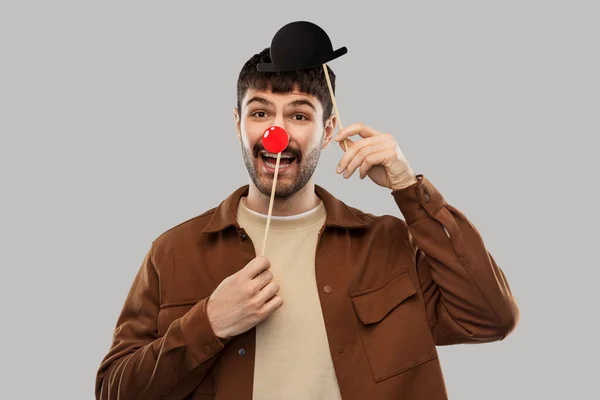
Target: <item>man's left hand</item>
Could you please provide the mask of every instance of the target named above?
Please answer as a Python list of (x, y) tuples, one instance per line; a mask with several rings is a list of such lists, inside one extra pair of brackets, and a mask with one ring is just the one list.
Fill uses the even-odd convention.
[[(367, 176), (378, 185), (394, 190), (402, 189), (417, 182), (416, 176), (393, 136), (389, 133), (382, 133), (362, 123), (355, 123), (342, 129), (334, 136), (334, 140), (338, 141), (341, 148), (344, 149), (344, 139), (349, 147), (341, 159), (336, 170), (337, 174), (344, 172), (343, 177), (347, 179), (359, 168), (360, 180)], [(348, 138), (357, 134), (364, 139), (354, 142)]]

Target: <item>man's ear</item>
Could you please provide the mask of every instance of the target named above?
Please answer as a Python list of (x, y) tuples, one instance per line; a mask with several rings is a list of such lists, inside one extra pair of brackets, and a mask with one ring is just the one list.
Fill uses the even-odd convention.
[(335, 114), (332, 114), (326, 121), (321, 148), (325, 149), (329, 143), (330, 143), (334, 135), (337, 120)]
[(238, 109), (236, 108), (238, 107), (234, 107), (233, 111), (234, 115), (235, 124), (238, 140), (241, 141), (241, 131), (240, 127), (241, 125), (241, 121)]

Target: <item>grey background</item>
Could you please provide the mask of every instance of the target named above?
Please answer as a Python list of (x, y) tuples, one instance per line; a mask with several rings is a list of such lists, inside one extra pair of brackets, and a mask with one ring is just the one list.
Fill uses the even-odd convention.
[[(96, 369), (110, 344), (115, 323), (129, 287), (152, 240), (163, 231), (214, 206), (238, 186), (249, 182), (234, 130), (235, 84), (240, 67), (252, 55), (270, 45), (273, 34), (288, 21), (307, 19), (327, 30), (335, 48), (347, 46), (350, 53), (329, 64), (338, 77), (336, 98), (344, 127), (357, 121), (394, 134), (415, 171), (425, 174), (450, 202), (472, 219), (507, 277), (522, 310), (518, 329), (502, 343), (438, 347), (450, 399), (588, 399), (597, 397), (597, 320), (598, 237), (597, 143), (600, 78), (598, 6), (592, 1), (520, 1), (355, 2), (258, 2), (220, 3), (139, 1), (67, 2), (2, 2), (0, 6), (1, 262), (2, 345), (0, 399), (60, 398), (92, 399)], [(347, 203), (373, 213), (401, 216), (387, 190), (355, 176), (346, 181), (333, 171), (343, 152), (336, 143), (324, 152), (314, 179)]]

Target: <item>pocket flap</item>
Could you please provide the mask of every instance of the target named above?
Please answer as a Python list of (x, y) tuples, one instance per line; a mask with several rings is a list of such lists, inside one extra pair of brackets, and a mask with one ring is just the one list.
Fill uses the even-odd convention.
[(384, 283), (376, 287), (356, 292), (350, 294), (356, 313), (361, 322), (365, 324), (375, 323), (380, 321), (393, 309), (406, 299), (416, 293), (416, 289), (411, 279), (407, 269), (405, 269), (390, 278)]

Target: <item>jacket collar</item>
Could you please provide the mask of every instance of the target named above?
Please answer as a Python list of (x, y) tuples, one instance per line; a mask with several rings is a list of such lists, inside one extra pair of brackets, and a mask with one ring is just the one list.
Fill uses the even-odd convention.
[[(319, 198), (323, 201), (327, 214), (325, 224), (328, 227), (357, 228), (364, 228), (368, 226), (368, 223), (359, 218), (357, 210), (350, 207), (338, 199), (322, 187), (315, 184), (315, 192)], [(237, 227), (237, 209), (240, 199), (248, 194), (249, 190), (249, 183), (235, 190), (216, 207), (207, 225), (202, 231), (204, 233), (213, 233), (221, 231), (231, 226)]]

